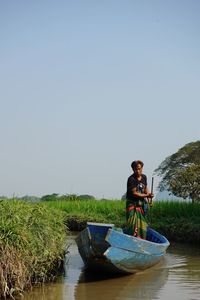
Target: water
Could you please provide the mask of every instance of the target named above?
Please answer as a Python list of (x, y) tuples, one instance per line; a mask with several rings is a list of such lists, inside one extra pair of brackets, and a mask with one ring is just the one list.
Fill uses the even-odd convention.
[(66, 256), (65, 275), (57, 280), (57, 282), (45, 285), (39, 288), (35, 288), (30, 292), (26, 293), (23, 299), (26, 300), (115, 300), (154, 300), (158, 299), (165, 300), (171, 299), (184, 300), (200, 300), (200, 248), (190, 246), (181, 244), (172, 244), (168, 249), (167, 253), (162, 261), (154, 267), (139, 273), (125, 276), (111, 277), (99, 274), (98, 271), (92, 273), (84, 271), (84, 265), (77, 249), (74, 239), (75, 236), (71, 236), (68, 241), (70, 245), (69, 249), (70, 253)]

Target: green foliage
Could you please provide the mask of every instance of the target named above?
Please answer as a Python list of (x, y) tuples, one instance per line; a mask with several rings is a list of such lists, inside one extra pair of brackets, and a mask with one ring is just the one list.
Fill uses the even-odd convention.
[(200, 141), (195, 141), (197, 142), (192, 142), (187, 144), (175, 153), (165, 159), (154, 172), (163, 177), (158, 187), (160, 191), (167, 190), (173, 193), (175, 196), (182, 197), (185, 199), (189, 197), (194, 202), (200, 202)]
[(190, 243), (200, 245), (200, 230), (199, 232), (200, 224), (200, 203), (185, 202), (175, 201), (159, 201), (161, 202), (156, 202), (150, 212), (149, 221), (151, 221), (151, 227), (163, 234), (170, 240), (173, 240), (179, 242)]
[[(200, 234), (199, 230), (200, 226), (200, 204), (198, 203), (174, 201), (161, 201), (159, 202), (155, 202), (153, 206), (150, 210), (147, 216), (147, 220), (149, 225), (170, 239), (177, 241), (189, 242), (199, 244), (200, 242)], [(112, 223), (119, 227), (124, 227), (126, 223), (125, 212), (125, 205), (124, 201), (116, 200), (83, 200), (79, 201), (64, 201), (46, 202), (46, 205), (50, 206), (55, 209), (63, 210), (66, 214), (65, 223), (69, 226), (70, 230), (81, 230), (86, 227), (86, 223), (89, 221), (93, 222)]]
[(85, 200), (95, 200), (95, 197), (91, 195), (86, 194), (80, 195), (79, 196), (75, 194), (57, 195), (59, 194), (53, 193), (55, 194), (47, 195), (43, 196), (41, 199), (41, 201), (68, 201)]
[(153, 207), (151, 210), (151, 215), (152, 213), (154, 219), (161, 219), (165, 220), (170, 217), (170, 218), (173, 217), (178, 219), (178, 218), (182, 217), (186, 218), (191, 219), (198, 217), (200, 222), (200, 204), (198, 203), (187, 202), (181, 201), (183, 202), (177, 201), (157, 201), (159, 202), (155, 202)]
[(199, 202), (200, 200), (200, 165), (191, 165), (187, 167), (188, 168), (178, 170), (171, 180), (170, 183), (172, 193), (176, 196), (180, 196), (186, 199), (187, 198), (193, 199), (193, 202)]
[(78, 200), (78, 196), (75, 194), (67, 194), (65, 195), (61, 195), (56, 197), (56, 199), (52, 199), (52, 201), (55, 201), (56, 200), (60, 202), (61, 201), (74, 201)]
[(115, 223), (117, 226), (125, 224), (125, 204), (123, 201), (115, 200), (87, 200), (81, 199), (83, 200), (69, 201), (60, 201), (46, 202), (46, 205), (50, 206), (55, 209), (60, 209), (66, 213), (66, 219), (71, 218), (83, 221), (85, 225), (87, 221), (100, 222), (111, 223)]
[(54, 193), (53, 194), (47, 195), (45, 195), (41, 197), (41, 201), (53, 201), (57, 200), (58, 196), (58, 194)]
[(0, 203), (0, 261), (0, 297), (10, 295), (21, 292), (26, 288), (30, 286), (33, 282), (46, 281), (52, 278), (51, 274), (53, 274), (58, 266), (58, 264), (62, 262), (64, 252), (64, 248), (66, 233), (66, 229), (64, 225), (64, 214), (61, 212), (48, 207), (43, 203), (34, 204), (29, 202), (14, 200), (2, 200)]

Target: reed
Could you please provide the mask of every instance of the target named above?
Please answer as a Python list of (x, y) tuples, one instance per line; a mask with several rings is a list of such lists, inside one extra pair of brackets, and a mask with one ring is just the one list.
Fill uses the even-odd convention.
[(66, 230), (64, 224), (64, 214), (58, 210), (54, 210), (41, 203), (39, 204), (33, 204), (22, 201), (10, 200), (2, 200), (0, 203), (0, 261), (0, 297), (12, 297), (21, 293), (26, 289), (30, 287), (33, 283), (37, 283), (52, 280), (57, 271), (60, 264), (62, 263), (66, 236)]

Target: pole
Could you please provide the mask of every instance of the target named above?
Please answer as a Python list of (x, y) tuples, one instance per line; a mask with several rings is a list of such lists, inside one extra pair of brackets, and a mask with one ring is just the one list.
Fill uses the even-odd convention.
[[(151, 186), (151, 194), (153, 194), (153, 187), (154, 181), (154, 177), (152, 177)], [(152, 197), (149, 204), (151, 208), (153, 206), (153, 202)]]

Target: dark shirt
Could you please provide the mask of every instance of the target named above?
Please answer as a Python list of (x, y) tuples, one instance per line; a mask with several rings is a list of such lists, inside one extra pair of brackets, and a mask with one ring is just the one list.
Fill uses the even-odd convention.
[(126, 203), (126, 207), (133, 204), (135, 205), (135, 204), (137, 205), (140, 201), (144, 202), (144, 199), (142, 198), (135, 197), (133, 194), (133, 188), (136, 188), (137, 192), (140, 193), (145, 193), (145, 189), (147, 186), (147, 179), (146, 175), (142, 174), (141, 176), (141, 180), (138, 180), (134, 173), (128, 178), (127, 182)]

